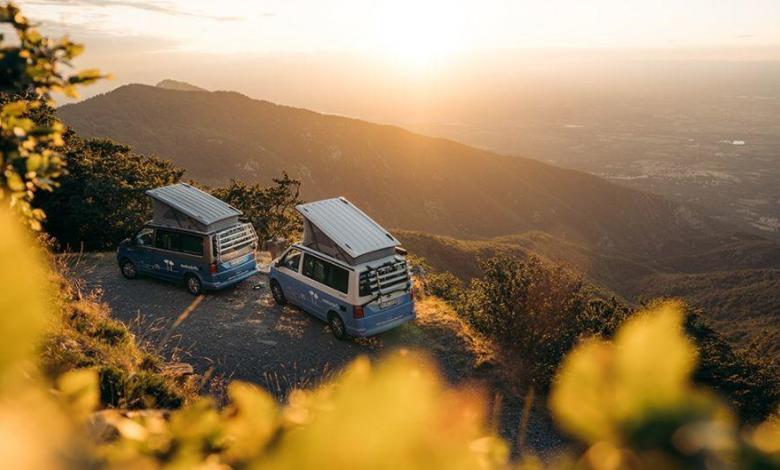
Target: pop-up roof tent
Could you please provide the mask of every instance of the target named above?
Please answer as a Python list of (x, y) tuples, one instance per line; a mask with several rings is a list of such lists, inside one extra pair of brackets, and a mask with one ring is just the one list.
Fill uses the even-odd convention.
[(304, 234), (303, 245), (311, 248), (343, 261), (352, 266), (391, 256), (400, 242), (371, 218), (343, 197), (297, 205), (296, 209), (304, 216)]
[(205, 233), (216, 232), (236, 225), (242, 212), (213, 196), (185, 183), (181, 183), (145, 191), (153, 202), (153, 223), (162, 226), (190, 230)]

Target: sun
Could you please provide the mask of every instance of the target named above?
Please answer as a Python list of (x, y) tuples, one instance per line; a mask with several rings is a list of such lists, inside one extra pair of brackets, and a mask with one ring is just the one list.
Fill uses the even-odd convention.
[(374, 49), (385, 58), (409, 66), (417, 68), (441, 61), (458, 52), (462, 51), (466, 45), (465, 34), (466, 15), (464, 10), (458, 6), (458, 1), (420, 0), (397, 0), (393, 2), (384, 2), (376, 7), (373, 31), (374, 37)]

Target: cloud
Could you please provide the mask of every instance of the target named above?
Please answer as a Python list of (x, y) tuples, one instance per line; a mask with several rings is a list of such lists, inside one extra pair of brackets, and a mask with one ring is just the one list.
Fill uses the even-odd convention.
[[(185, 16), (199, 18), (203, 18), (218, 21), (239, 21), (243, 18), (236, 16), (221, 16), (211, 15), (184, 10), (171, 5), (152, 0), (45, 0), (28, 0), (26, 3), (34, 5), (49, 6), (88, 6), (104, 8), (111, 7), (128, 7), (158, 13), (176, 16)], [(273, 13), (266, 13), (262, 16), (273, 16)]]

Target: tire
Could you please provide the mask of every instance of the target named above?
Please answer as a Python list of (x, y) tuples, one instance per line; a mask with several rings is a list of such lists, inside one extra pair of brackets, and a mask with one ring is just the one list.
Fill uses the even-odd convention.
[(287, 302), (286, 298), (280, 285), (277, 280), (272, 280), (270, 286), (272, 295), (275, 301), (279, 305), (285, 305)]
[(190, 294), (197, 296), (202, 294), (202, 284), (200, 280), (196, 276), (192, 275), (187, 275), (184, 280), (185, 287)]
[(120, 269), (124, 277), (128, 279), (135, 279), (139, 276), (136, 268), (133, 262), (128, 259), (123, 259), (120, 264)]
[(348, 339), (348, 335), (343, 321), (339, 315), (335, 313), (331, 313), (328, 318), (328, 324), (330, 328), (331, 332), (337, 340), (344, 340)]

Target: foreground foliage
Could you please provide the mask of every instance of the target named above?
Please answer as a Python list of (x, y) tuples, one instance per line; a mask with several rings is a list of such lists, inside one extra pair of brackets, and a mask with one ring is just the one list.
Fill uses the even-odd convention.
[[(230, 404), (221, 410), (207, 397), (173, 412), (105, 410), (96, 414), (101, 398), (100, 379), (95, 367), (41, 375), (34, 347), (57, 325), (55, 292), (41, 256), (9, 213), (0, 210), (0, 227), (7, 236), (0, 238), (0, 394), (0, 439), (3, 462), (13, 467), (46, 468), (95, 466), (129, 468), (251, 466), (283, 468), (502, 468), (508, 466), (506, 445), (489, 429), (483, 397), (473, 390), (447, 388), (426, 360), (410, 353), (393, 354), (374, 366), (365, 358), (356, 361), (332, 382), (310, 391), (292, 392), (286, 405), (280, 407), (268, 393), (250, 384), (235, 382), (229, 388)], [(737, 421), (714, 396), (691, 385), (689, 377), (695, 366), (696, 349), (683, 333), (680, 305), (668, 303), (626, 322), (613, 343), (596, 339), (585, 342), (567, 358), (552, 388), (551, 407), (560, 424), (588, 447), (582, 456), (570, 455), (562, 461), (576, 462), (583, 468), (628, 468), (691, 467), (715, 464), (760, 468), (780, 464), (779, 428), (767, 423), (739, 432)], [(98, 321), (83, 328), (105, 331), (99, 335), (113, 343), (127, 340)], [(533, 465), (535, 461), (528, 457), (523, 464)], [(46, 439), (39, 437), (45, 427)]]
[(598, 339), (587, 340), (567, 357), (558, 376), (550, 398), (551, 409), (561, 426), (589, 447), (579, 461), (586, 468), (721, 468), (733, 466), (763, 468), (780, 465), (780, 427), (769, 423), (761, 424), (753, 434), (740, 435), (736, 421), (727, 408), (708, 391), (694, 386), (690, 379), (696, 365), (697, 350), (683, 330), (683, 309), (680, 303), (668, 302), (637, 315), (620, 328), (613, 343)]
[(69, 96), (76, 96), (76, 86), (93, 82), (102, 77), (97, 70), (88, 70), (69, 75), (62, 71), (63, 67), (68, 67), (71, 60), (80, 54), (84, 48), (66, 39), (54, 40), (42, 36), (21, 13), (15, 5), (9, 3), (0, 7), (0, 24), (9, 26), (16, 35), (17, 43), (7, 44), (4, 36), (0, 36), (0, 91), (2, 106), (0, 113), (0, 198), (7, 198), (8, 203), (27, 219), (33, 228), (39, 229), (45, 213), (29, 205), (37, 190), (51, 190), (64, 168), (64, 162), (60, 150), (63, 145), (64, 126), (52, 117), (44, 121), (30, 118), (43, 109), (53, 106), (52, 93), (64, 93)]

